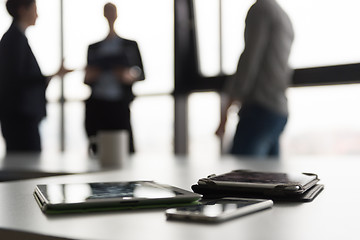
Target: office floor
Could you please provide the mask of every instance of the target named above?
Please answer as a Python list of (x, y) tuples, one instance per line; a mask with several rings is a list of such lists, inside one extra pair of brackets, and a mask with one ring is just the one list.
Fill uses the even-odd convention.
[[(283, 156), (296, 155), (333, 155), (343, 154), (347, 155), (360, 153), (360, 113), (351, 106), (360, 102), (360, 85), (349, 85), (347, 86), (303, 88), (289, 89), (289, 96), (290, 118), (281, 140)], [(133, 127), (137, 152), (147, 154), (171, 154), (173, 150), (173, 126), (174, 122), (173, 101), (172, 96), (138, 97), (131, 106)], [(203, 156), (220, 154), (220, 140), (214, 135), (219, 119), (219, 96), (214, 93), (197, 93), (191, 95), (189, 101), (189, 154)], [(87, 140), (83, 124), (84, 120), (84, 107), (83, 102), (75, 101), (66, 103), (65, 108), (65, 124), (66, 152), (81, 154), (87, 154)], [(42, 144), (44, 152), (49, 153), (59, 151), (60, 147), (60, 109), (58, 103), (48, 103), (48, 115), (41, 125)], [(237, 120), (236, 109), (233, 114), (230, 114), (227, 133), (224, 142), (225, 150), (231, 141), (231, 135), (235, 128)], [(0, 155), (4, 154), (4, 142), (0, 137)]]

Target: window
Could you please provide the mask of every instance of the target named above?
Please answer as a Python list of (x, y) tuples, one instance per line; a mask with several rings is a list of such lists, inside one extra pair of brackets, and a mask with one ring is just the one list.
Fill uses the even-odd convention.
[[(113, 2), (118, 7), (118, 20), (115, 27), (119, 35), (137, 41), (141, 52), (146, 76), (146, 80), (134, 85), (134, 94), (139, 95), (162, 95), (170, 94), (174, 89), (173, 74), (173, 2), (168, 0), (118, 0)], [(64, 46), (65, 66), (76, 71), (66, 76), (64, 80), (64, 96), (69, 102), (65, 104), (65, 127), (66, 149), (80, 150), (87, 146), (83, 126), (83, 113), (84, 109), (82, 103), (72, 101), (81, 101), (87, 98), (90, 93), (89, 88), (83, 84), (84, 68), (86, 66), (87, 48), (89, 44), (99, 41), (106, 37), (108, 26), (103, 14), (103, 6), (108, 0), (89, 1), (85, 0), (63, 0), (64, 24)], [(60, 1), (37, 0), (38, 13), (39, 17), (36, 26), (30, 27), (26, 34), (42, 71), (45, 75), (52, 74), (58, 69), (61, 60)], [(137, 121), (134, 116), (147, 116), (155, 112), (150, 121), (162, 123), (164, 119), (172, 119), (172, 112), (171, 107), (173, 102), (170, 96), (162, 96), (149, 100), (140, 97), (133, 103), (134, 123), (139, 126), (134, 126), (135, 141), (144, 144), (144, 149), (149, 149), (145, 146), (154, 136), (137, 130), (146, 128), (153, 129), (151, 122)], [(60, 108), (58, 102), (61, 96), (60, 85), (60, 79), (54, 78), (47, 89), (48, 109), (48, 116), (41, 126), (42, 137), (47, 140), (43, 142), (45, 150), (49, 149), (54, 150), (59, 149)], [(6, 0), (0, 0), (0, 37), (7, 30), (11, 23), (11, 18), (7, 12), (5, 6)], [(159, 135), (167, 139), (172, 137), (171, 129), (166, 128), (167, 132)], [(154, 103), (153, 107), (148, 107), (148, 102)], [(140, 103), (145, 107), (138, 107)], [(168, 126), (172, 126), (170, 121)], [(142, 148), (139, 144), (138, 149)]]
[[(354, 110), (359, 102), (360, 85), (336, 85), (327, 87), (293, 88), (288, 91), (290, 114), (289, 122), (283, 138), (286, 154), (323, 153), (360, 153), (360, 115)], [(298, 68), (360, 62), (360, 33), (357, 26), (360, 21), (358, 11), (360, 4), (359, 0), (309, 0), (297, 1), (277, 0), (291, 17), (296, 34), (290, 63), (294, 68)], [(133, 89), (136, 95), (169, 94), (173, 91), (173, 0), (116, 0), (119, 18), (115, 28), (119, 34), (126, 38), (134, 39), (138, 42), (143, 58), (146, 76), (146, 81), (136, 84)], [(194, 0), (200, 67), (200, 73), (205, 76), (215, 76), (221, 73), (230, 74), (235, 71), (237, 62), (243, 47), (244, 21), (248, 10), (255, 0)], [(107, 0), (88, 1), (84, 0), (64, 0), (64, 44), (65, 66), (79, 70), (65, 77), (65, 96), (67, 100), (85, 100), (90, 93), (88, 88), (82, 83), (88, 45), (104, 38), (107, 33), (107, 24), (102, 15), (102, 9)], [(139, 151), (151, 151), (155, 149), (167, 149), (171, 147), (173, 116), (173, 100), (171, 96), (161, 96), (154, 98), (140, 97), (132, 104), (135, 139)], [(39, 17), (36, 26), (29, 28), (27, 34), (29, 41), (44, 74), (51, 74), (56, 71), (60, 63), (60, 1), (37, 0)], [(214, 135), (218, 120), (219, 100), (217, 94), (197, 93), (190, 96), (190, 121), (191, 139), (195, 148), (205, 149), (218, 143)], [(59, 113), (60, 83), (59, 79), (54, 79), (47, 90), (48, 106), (48, 116), (42, 127), (44, 135), (48, 141), (43, 141), (48, 149), (58, 145)], [(67, 103), (65, 113), (67, 117), (66, 130), (67, 146), (77, 151), (79, 142), (86, 148), (86, 140), (82, 129), (83, 109), (81, 102), (73, 104)], [(0, 37), (6, 31), (11, 23), (11, 19), (5, 8), (5, 0), (0, 0)], [(160, 141), (153, 142), (154, 134), (158, 134)], [(231, 118), (235, 124), (237, 115)], [(154, 128), (164, 132), (155, 133)], [(230, 132), (234, 126), (229, 126)], [(207, 139), (205, 145), (202, 139)]]
[[(359, 102), (360, 84), (340, 85), (317, 87), (293, 88), (288, 91), (290, 118), (282, 139), (284, 154), (348, 154), (360, 152), (360, 116), (354, 110)], [(293, 22), (295, 37), (290, 63), (295, 68), (303, 68), (360, 62), (360, 33), (357, 29), (360, 22), (358, 11), (360, 4), (359, 0), (340, 0), (296, 1), (278, 0)], [(248, 9), (256, 1), (252, 0), (210, 0), (194, 0), (196, 25), (200, 66), (199, 72), (206, 77), (219, 75), (220, 73), (231, 74), (235, 72), (237, 63), (244, 46), (244, 22)], [(228, 129), (232, 131), (237, 121), (235, 113)], [(213, 137), (213, 131), (209, 131), (207, 139)], [(221, 28), (217, 23), (221, 20)]]
[[(118, 9), (118, 20), (116, 24), (116, 30), (121, 36), (137, 41), (142, 54), (147, 81), (135, 85), (134, 90), (137, 95), (161, 93), (172, 93), (173, 87), (173, 2), (166, 0), (155, 0), (151, 1), (143, 0), (123, 0), (115, 2)], [(92, 1), (80, 0), (75, 1), (64, 0), (64, 54), (66, 67), (78, 70), (65, 77), (65, 98), (71, 100), (82, 100), (88, 97), (89, 91), (86, 86), (82, 84), (83, 78), (83, 70), (86, 64), (87, 48), (89, 44), (99, 41), (106, 37), (108, 27), (103, 15), (103, 7), (107, 0)], [(38, 13), (39, 17), (35, 26), (31, 27), (26, 31), (31, 46), (42, 70), (45, 75), (55, 73), (60, 63), (60, 1), (37, 0)], [(6, 0), (0, 0), (0, 15), (0, 36), (6, 31), (11, 23), (11, 18), (7, 12), (5, 6)], [(60, 86), (59, 79), (54, 79), (47, 90), (47, 99), (53, 101), (60, 99)]]
[[(148, 94), (169, 93), (173, 90), (173, 39), (173, 25), (172, 21), (173, 5), (172, 1), (162, 0), (155, 0), (151, 1), (143, 0), (123, 0), (114, 2), (117, 6), (118, 12), (118, 19), (115, 26), (117, 33), (121, 36), (125, 38), (136, 40), (139, 46), (142, 56), (146, 77), (146, 81), (134, 85), (134, 92), (138, 95)], [(82, 70), (86, 64), (87, 48), (89, 44), (105, 39), (108, 32), (108, 26), (103, 14), (103, 7), (107, 0), (96, 1), (78, 0), (77, 1), (65, 0), (64, 5), (65, 52), (65, 56), (69, 65), (74, 68)], [(79, 71), (68, 76), (66, 80), (66, 89), (65, 94), (68, 99), (82, 99), (87, 98), (89, 91), (82, 83), (83, 79), (83, 71)]]
[[(360, 36), (360, 32), (356, 30), (360, 21), (360, 16), (357, 11), (360, 7), (360, 2), (356, 0), (321, 0), (313, 1), (309, 0), (297, 1), (278, 0), (279, 3), (289, 15), (292, 20), (295, 32), (295, 38), (290, 63), (295, 68), (301, 68), (340, 64), (355, 63), (360, 62), (360, 52), (359, 48)], [(236, 64), (244, 46), (243, 34), (245, 25), (244, 22), (248, 9), (256, 1), (252, 0), (194, 0), (197, 37), (200, 63), (200, 73), (205, 76), (215, 76), (221, 73), (232, 74), (236, 69)], [(221, 19), (221, 26), (218, 25)]]
[(294, 1), (278, 0), (283, 7), (292, 19), (295, 31), (295, 39), (291, 61), (292, 65), (296, 68), (312, 67), (317, 66), (341, 64), (354, 63), (360, 62), (360, 51), (358, 46), (360, 41), (360, 32), (356, 30), (360, 20), (360, 16), (357, 11), (360, 7), (360, 2), (356, 0), (322, 0), (312, 1), (308, 0), (298, 1)]

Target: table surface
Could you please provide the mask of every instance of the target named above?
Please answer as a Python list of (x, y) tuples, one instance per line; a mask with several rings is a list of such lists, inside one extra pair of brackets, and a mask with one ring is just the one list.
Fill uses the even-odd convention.
[[(133, 155), (123, 168), (112, 171), (51, 177), (0, 183), (0, 233), (1, 239), (100, 239), (104, 240), (123, 239), (145, 240), (143, 239), (176, 240), (195, 239), (202, 240), (237, 239), (281, 240), (330, 239), (360, 239), (358, 218), (360, 211), (360, 190), (358, 186), (359, 179), (360, 160), (359, 156), (304, 156), (278, 160), (244, 159), (227, 156), (209, 158), (204, 156), (188, 157), (176, 157), (171, 155), (161, 156), (149, 156)], [(167, 221), (163, 209), (77, 214), (50, 216), (43, 214), (33, 197), (32, 193), (36, 184), (61, 183), (75, 183), (91, 181), (113, 181), (154, 180), (161, 183), (169, 184), (189, 190), (192, 184), (196, 183), (198, 179), (213, 173), (219, 174), (236, 169), (245, 169), (269, 171), (302, 172), (313, 172), (318, 174), (326, 189), (311, 203), (275, 203), (273, 208), (249, 215), (216, 225), (186, 222)]]
[(67, 154), (53, 153), (12, 153), (0, 157), (0, 182), (6, 181), (27, 179), (61, 175), (81, 173), (96, 172), (103, 169), (95, 156), (91, 158), (85, 153), (65, 153)]

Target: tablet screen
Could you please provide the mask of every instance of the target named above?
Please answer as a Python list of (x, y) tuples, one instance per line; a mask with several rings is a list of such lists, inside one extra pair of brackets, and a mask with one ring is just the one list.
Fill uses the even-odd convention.
[(50, 204), (69, 203), (75, 203), (99, 201), (107, 201), (139, 199), (153, 199), (172, 198), (185, 195), (186, 191), (179, 192), (176, 188), (167, 187), (151, 182), (103, 182), (99, 183), (90, 183), (68, 184), (56, 184), (38, 185), (37, 187), (44, 197), (48, 200)]

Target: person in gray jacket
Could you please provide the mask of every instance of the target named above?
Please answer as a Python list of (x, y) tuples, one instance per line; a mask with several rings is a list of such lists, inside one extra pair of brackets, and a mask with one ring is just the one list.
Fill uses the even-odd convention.
[(279, 138), (285, 127), (288, 117), (288, 110), (286, 94), (285, 93), (292, 79), (293, 70), (289, 66), (288, 62), (294, 37), (294, 33), (291, 21), (286, 13), (279, 5), (276, 0), (257, 0), (248, 11), (246, 19), (245, 36), (245, 47), (240, 57), (236, 72), (228, 81), (224, 90), (225, 100), (224, 107), (221, 112), (221, 121), (216, 133), (220, 138), (224, 135), (228, 109), (234, 104), (242, 105), (239, 112), (239, 120), (233, 141), (231, 153), (237, 155), (244, 155), (260, 157), (275, 156), (279, 156)]

